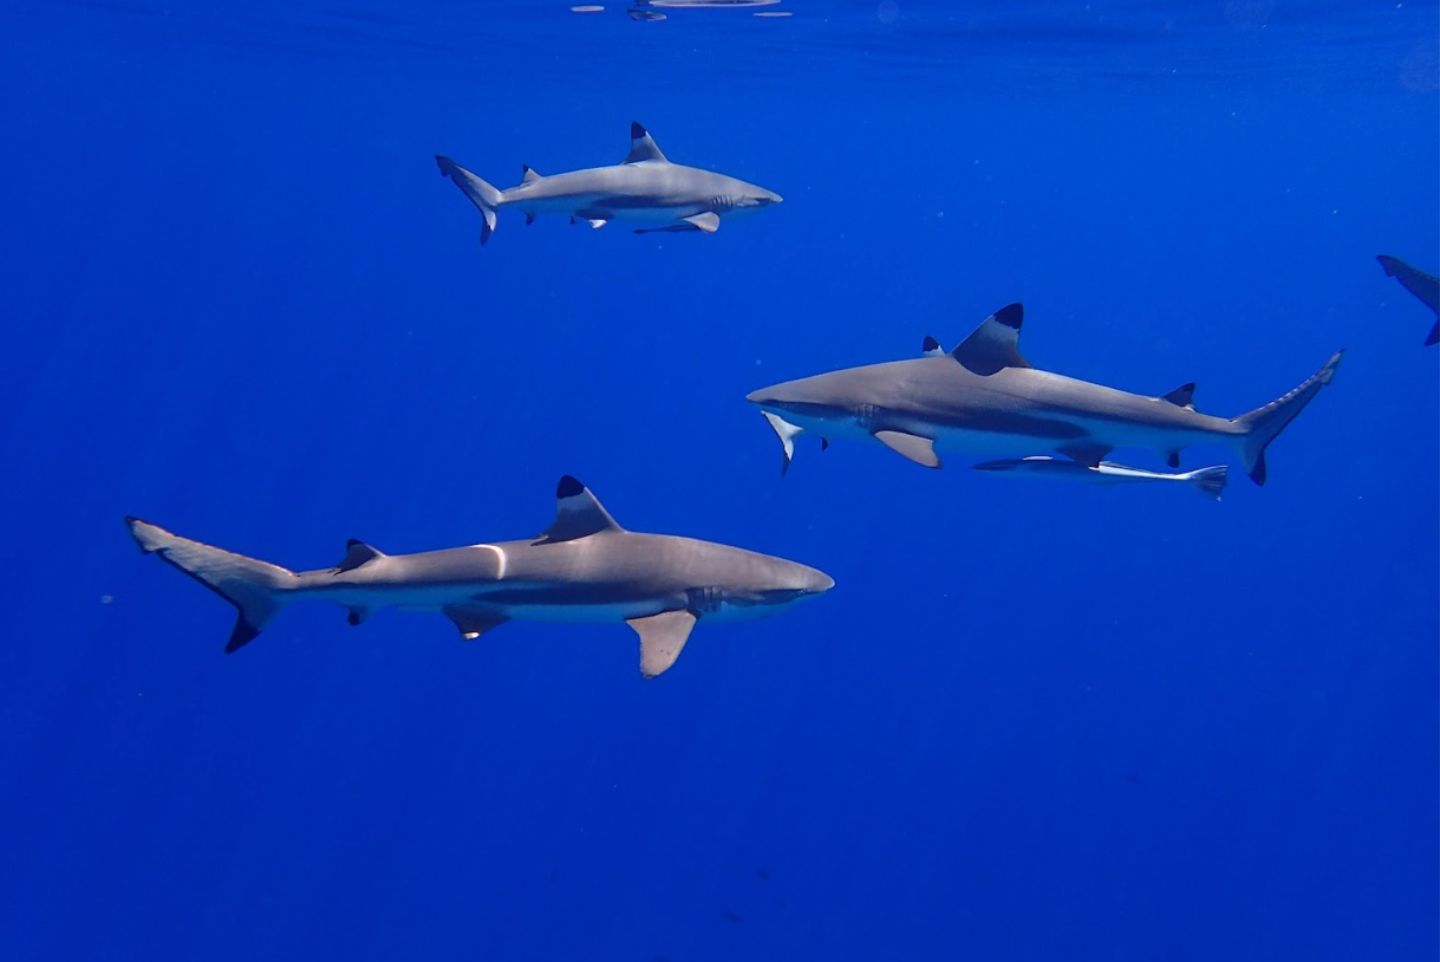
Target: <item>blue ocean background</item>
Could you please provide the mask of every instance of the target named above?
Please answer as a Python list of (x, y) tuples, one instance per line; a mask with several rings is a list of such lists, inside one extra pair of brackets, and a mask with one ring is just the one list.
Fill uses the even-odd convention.
[[(1424, 960), (1437, 958), (1440, 502), (1436, 350), (1421, 347), (1433, 315), (1378, 269), (1376, 253), (1440, 267), (1440, 15), (1434, 2), (784, 3), (760, 19), (747, 10), (670, 10), (667, 21), (634, 22), (621, 4), (581, 17), (562, 4), (368, 0), (187, 4), (11, 0), (0, 13), (1, 208), (0, 501), (8, 508), (0, 552), (0, 955), (7, 959), (972, 960)], [(562, 473), (584, 479), (624, 526), (732, 543), (824, 567), (837, 589), (772, 620), (699, 627), (673, 671), (643, 683), (628, 627), (513, 624), (468, 645), (443, 618), (385, 611), (355, 629), (331, 606), (296, 606), (244, 651), (223, 655), (232, 610), (133, 545), (120, 520), (133, 512), (188, 535), (298, 568), (335, 564), (351, 536), (396, 553), (533, 534), (548, 526)], [(783, 481), (778, 443), (744, 394), (778, 380), (915, 354), (926, 333), (952, 344), (1009, 301), (1026, 304), (1023, 350), (1038, 366), (1149, 394), (1195, 379), (1200, 409), (1228, 417), (1275, 398), (1347, 346), (1339, 376), (1270, 449), (1270, 483), (1255, 488), (1238, 468), (1220, 505), (1171, 484), (1107, 489), (917, 468), (877, 446), (802, 444)], [(478, 215), (433, 166), (443, 152), (495, 183), (621, 160), (638, 119), (674, 161), (720, 170), (778, 191), (786, 202), (703, 237), (586, 229), (507, 212), (482, 250)], [(1230, 460), (1226, 449), (1190, 448), (1187, 467)], [(1117, 460), (1159, 468), (1151, 453), (1117, 451)]]

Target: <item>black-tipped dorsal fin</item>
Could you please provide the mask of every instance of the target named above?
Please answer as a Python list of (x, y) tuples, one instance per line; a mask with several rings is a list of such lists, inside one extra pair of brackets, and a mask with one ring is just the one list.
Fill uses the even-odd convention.
[(938, 340), (932, 336), (926, 335), (922, 342), (922, 354), (926, 356), (937, 356), (943, 354), (944, 352)]
[(561, 478), (557, 486), (557, 511), (555, 519), (550, 528), (538, 539), (537, 543), (550, 543), (567, 541), (606, 531), (623, 531), (590, 491), (581, 482), (568, 475)]
[(1194, 393), (1197, 386), (1193, 381), (1182, 385), (1162, 396), (1162, 399), (1178, 406), (1194, 410)]
[(631, 129), (631, 147), (623, 162), (625, 164), (632, 164), (644, 162), (652, 162), (667, 163), (667, 159), (646, 129), (637, 122), (632, 122)]
[(976, 374), (989, 375), (1007, 367), (1031, 368), (1031, 364), (1018, 352), (1018, 340), (1023, 318), (1023, 306), (1015, 303), (1004, 307), (985, 319), (976, 330), (951, 352), (954, 359)]
[(383, 553), (371, 546), (361, 541), (351, 538), (347, 543), (347, 552), (340, 564), (336, 566), (335, 573), (344, 573), (355, 569), (377, 558), (384, 557)]
[(540, 174), (528, 165), (522, 165), (523, 169), (522, 184), (529, 184), (539, 180), (543, 177)]

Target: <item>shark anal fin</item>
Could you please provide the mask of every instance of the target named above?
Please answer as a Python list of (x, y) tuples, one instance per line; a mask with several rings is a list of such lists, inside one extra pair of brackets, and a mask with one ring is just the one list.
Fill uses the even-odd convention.
[(1078, 443), (1062, 446), (1057, 449), (1060, 453), (1078, 463), (1092, 468), (1097, 466), (1100, 462), (1113, 448), (1107, 445)]
[(820, 448), (822, 452), (828, 450), (830, 443), (828, 438), (822, 436), (820, 444)]
[(573, 477), (566, 475), (559, 480), (556, 493), (557, 505), (555, 521), (535, 543), (540, 544), (568, 541), (605, 531), (623, 531), (587, 487)]
[(782, 477), (786, 474), (794, 454), (794, 438), (802, 433), (803, 429), (768, 411), (761, 412), (779, 439), (782, 445)]
[(490, 608), (482, 606), (451, 605), (443, 608), (443, 613), (455, 624), (464, 640), (475, 640), (488, 631), (508, 621), (508, 617)]
[(715, 233), (718, 229), (720, 222), (719, 215), (712, 211), (704, 211), (681, 219), (700, 231), (709, 234)]
[(875, 438), (895, 452), (913, 462), (929, 468), (940, 468), (943, 464), (934, 450), (932, 439), (900, 431), (890, 430), (878, 430), (872, 433)]
[(532, 212), (528, 211), (525, 214), (525, 222), (526, 226), (532, 225), (536, 219), (536, 215)]
[(1194, 410), (1194, 394), (1196, 387), (1194, 381), (1180, 386), (1166, 394), (1161, 396), (1163, 400), (1178, 406)]
[(1172, 469), (1181, 467), (1181, 454), (1179, 450), (1175, 450), (1168, 453), (1167, 458), (1167, 465)]
[(951, 352), (954, 359), (974, 373), (986, 376), (1008, 367), (1028, 368), (1032, 366), (1018, 351), (1018, 340), (1023, 319), (1023, 306), (1016, 303), (1002, 308), (984, 320), (977, 329)]
[(383, 553), (371, 546), (356, 539), (352, 539), (347, 542), (347, 553), (335, 570), (335, 574), (344, 573), (355, 569), (378, 558), (384, 557)]
[(631, 121), (631, 147), (624, 160), (623, 164), (632, 164), (646, 162), (667, 163), (667, 159), (649, 133), (640, 123)]
[(347, 623), (352, 626), (357, 626), (363, 623), (369, 616), (372, 611), (368, 608), (360, 607), (351, 607), (347, 613)]
[(696, 616), (688, 610), (680, 609), (643, 617), (627, 619), (627, 623), (637, 632), (640, 638), (640, 671), (645, 678), (654, 678), (669, 669), (679, 656), (685, 645), (696, 621)]

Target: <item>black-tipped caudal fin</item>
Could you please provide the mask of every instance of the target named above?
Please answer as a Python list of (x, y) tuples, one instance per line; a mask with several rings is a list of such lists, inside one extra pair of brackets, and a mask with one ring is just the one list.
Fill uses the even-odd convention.
[(1190, 481), (1199, 492), (1215, 500), (1219, 501), (1228, 481), (1228, 465), (1218, 465), (1209, 467), (1200, 468), (1187, 473), (1186, 480)]
[(238, 611), (238, 618), (225, 650), (230, 653), (246, 644), (263, 630), (283, 606), (285, 593), (295, 579), (295, 574), (288, 569), (179, 536), (141, 519), (127, 516), (126, 525), (144, 553), (157, 553), (160, 558), (205, 585), (235, 606)]
[(497, 226), (497, 210), (504, 202), (503, 193), (467, 169), (462, 167), (449, 158), (438, 154), (435, 159), (442, 175), (450, 178), (467, 198), (472, 202), (481, 213), (483, 219), (481, 235), (482, 246), (487, 242)]
[(1298, 386), (1278, 399), (1234, 419), (1234, 423), (1244, 428), (1245, 432), (1239, 437), (1237, 446), (1250, 477), (1258, 485), (1264, 485), (1267, 474), (1265, 453), (1268, 446), (1299, 414), (1321, 389), (1332, 381), (1344, 352), (1337, 352), (1314, 374)]

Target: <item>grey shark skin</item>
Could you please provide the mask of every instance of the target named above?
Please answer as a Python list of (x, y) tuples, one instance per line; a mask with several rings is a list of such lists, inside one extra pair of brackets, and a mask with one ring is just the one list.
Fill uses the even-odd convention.
[(1377, 259), (1387, 276), (1395, 277), (1401, 285), (1437, 314), (1437, 320), (1428, 335), (1425, 344), (1430, 347), (1440, 342), (1440, 278), (1420, 270), (1394, 257), (1387, 255), (1378, 255)]
[(696, 539), (629, 532), (619, 526), (584, 485), (567, 476), (558, 483), (556, 520), (541, 537), (392, 556), (352, 539), (342, 562), (334, 568), (298, 572), (176, 535), (134, 516), (125, 520), (138, 545), (200, 581), (237, 607), (239, 615), (225, 651), (232, 652), (249, 642), (287, 605), (304, 599), (326, 600), (348, 608), (350, 624), (360, 624), (374, 609), (386, 606), (444, 613), (468, 641), (510, 620), (628, 623), (641, 637), (641, 674), (650, 679), (669, 669), (679, 655), (696, 621), (732, 620), (767, 615), (829, 590), (835, 582), (822, 571), (782, 559)]
[(1172, 473), (1151, 471), (1102, 460), (1094, 465), (1081, 464), (1072, 460), (1047, 456), (1030, 456), (1025, 458), (988, 461), (972, 466), (975, 470), (1013, 474), (1019, 476), (1063, 480), (1072, 480), (1105, 485), (1133, 482), (1153, 481), (1186, 483), (1209, 498), (1219, 501), (1228, 480), (1228, 468), (1223, 465), (1204, 467), (1185, 472)]
[(445, 156), (435, 157), (442, 175), (449, 177), (482, 214), (481, 244), (486, 243), (496, 227), (498, 210), (512, 206), (525, 212), (527, 225), (539, 214), (561, 214), (599, 228), (614, 220), (647, 224), (635, 232), (716, 232), (722, 218), (780, 203), (783, 199), (772, 191), (725, 175), (669, 162), (646, 130), (638, 123), (631, 123), (631, 150), (621, 164), (544, 176), (526, 166), (521, 184), (502, 191)]
[(1083, 465), (1096, 466), (1114, 447), (1133, 446), (1156, 451), (1178, 468), (1180, 449), (1197, 442), (1225, 441), (1235, 449), (1256, 485), (1266, 482), (1265, 448), (1333, 377), (1343, 352), (1337, 352), (1319, 371), (1286, 395), (1247, 414), (1228, 419), (1198, 413), (1193, 406), (1193, 383), (1159, 397), (1143, 396), (1033, 368), (1018, 351), (1023, 308), (1013, 303), (988, 318), (949, 354), (936, 351), (928, 338), (925, 356), (826, 373), (757, 390), (746, 397), (761, 410), (781, 441), (786, 468), (793, 455), (794, 437), (807, 430), (831, 439), (846, 437), (877, 440), (908, 459), (933, 469), (941, 466), (940, 454), (950, 452), (1017, 458), (1053, 450)]

